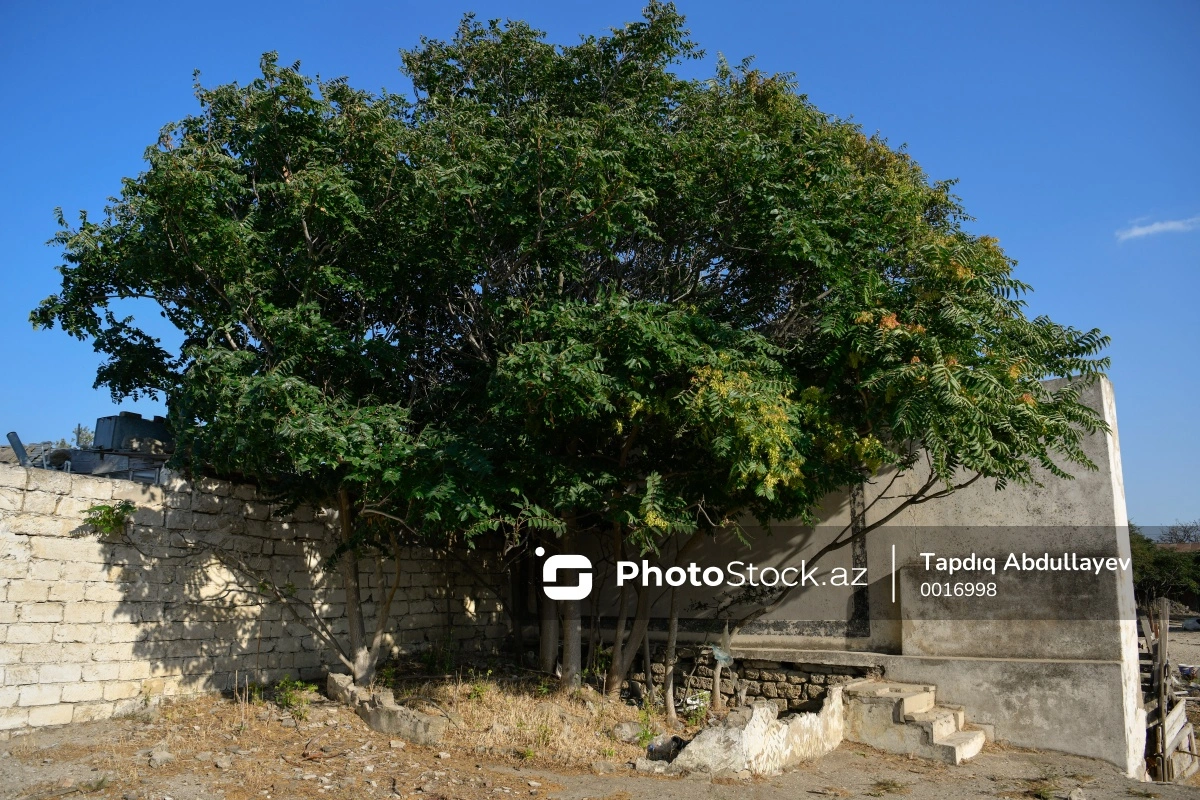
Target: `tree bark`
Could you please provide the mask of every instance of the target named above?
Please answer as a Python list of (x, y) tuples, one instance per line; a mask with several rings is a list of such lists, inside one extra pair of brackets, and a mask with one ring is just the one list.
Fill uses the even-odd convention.
[[(359, 560), (353, 547), (348, 547), (338, 560), (346, 601), (346, 611), (348, 622), (348, 635), (350, 643), (350, 656), (353, 662), (353, 679), (358, 686), (369, 686), (374, 674), (374, 665), (366, 639), (359, 575)], [(349, 544), (353, 535), (353, 506), (348, 492), (343, 489), (338, 493), (340, 530), (343, 544)]]
[(678, 594), (676, 588), (672, 587), (670, 591), (670, 604), (667, 639), (664, 657), (665, 670), (664, 679), (664, 701), (666, 708), (666, 720), (669, 728), (675, 727), (678, 723), (675, 706), (674, 684), (678, 626)]
[(655, 703), (655, 693), (652, 668), (652, 655), (649, 635), (648, 630), (643, 634), (643, 658), (645, 666), (645, 670), (647, 697), (648, 704), (652, 707)]
[(539, 653), (538, 670), (549, 675), (554, 674), (558, 659), (559, 635), (559, 620), (557, 602), (543, 596), (539, 598), (540, 623), (539, 630)]
[(579, 600), (562, 601), (563, 614), (562, 637), (563, 641), (561, 681), (562, 688), (569, 690), (579, 688), (581, 681), (582, 662), (581, 643), (581, 605)]
[[(581, 625), (581, 602), (577, 600), (567, 600), (560, 603), (563, 614), (562, 631), (562, 660), (561, 687), (568, 690), (579, 688), (582, 670)], [(573, 512), (567, 514), (565, 520), (566, 528), (562, 543), (563, 549), (567, 552), (573, 552), (577, 533), (577, 521)]]
[(648, 587), (639, 591), (633, 626), (628, 637), (625, 641), (629, 646), (620, 646), (622, 632), (619, 628), (614, 637), (614, 649), (613, 658), (606, 680), (606, 692), (610, 698), (619, 696), (621, 683), (628, 674), (638, 651), (637, 643), (645, 636), (648, 626), (650, 610), (649, 598), (650, 592)]

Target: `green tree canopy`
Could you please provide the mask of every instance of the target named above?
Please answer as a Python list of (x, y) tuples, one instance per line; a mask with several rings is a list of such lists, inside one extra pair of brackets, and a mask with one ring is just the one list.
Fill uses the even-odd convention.
[[(1062, 476), (1065, 463), (1088, 464), (1079, 440), (1104, 423), (1078, 400), (1078, 383), (1049, 391), (1043, 378), (1098, 374), (1105, 337), (1025, 316), (1013, 262), (992, 238), (972, 234), (949, 182), (932, 182), (905, 152), (813, 107), (791, 78), (720, 61), (710, 80), (683, 80), (672, 69), (699, 54), (674, 6), (653, 1), (638, 22), (561, 47), (524, 23), (464, 20), (451, 41), (426, 40), (401, 55), (412, 96), (356, 90), (344, 80), (314, 81), (268, 54), (253, 82), (196, 89), (200, 112), (166, 128), (101, 219), (61, 225), (62, 289), (32, 313), (35, 325), (60, 326), (107, 356), (96, 379), (117, 397), (162, 392), (179, 442), (175, 462), (192, 471), (251, 477), (291, 499), (340, 508), (345, 552), (390, 552), (394, 534), (441, 542), (491, 528), (564, 530), (568, 521), (599, 531), (614, 525), (639, 548), (667, 533), (705, 529), (749, 512), (766, 519), (804, 515), (827, 489), (856, 483), (887, 464), (908, 468), (923, 451), (933, 467), (926, 493), (963, 471), (1007, 481), (1031, 481), (1036, 466)], [(150, 297), (184, 338), (180, 352), (168, 352), (118, 301)], [(374, 657), (352, 621), (351, 659), (361, 679)]]

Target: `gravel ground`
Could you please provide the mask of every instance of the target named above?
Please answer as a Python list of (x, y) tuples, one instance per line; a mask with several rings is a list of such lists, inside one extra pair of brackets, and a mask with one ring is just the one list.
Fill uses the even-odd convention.
[(1085, 758), (991, 746), (965, 766), (951, 767), (919, 759), (899, 757), (847, 744), (821, 761), (780, 777), (747, 781), (642, 777), (618, 763), (603, 775), (546, 760), (460, 749), (442, 751), (410, 745), (394, 747), (390, 738), (370, 731), (358, 718), (334, 703), (316, 702), (300, 722), (270, 705), (240, 705), (230, 700), (208, 697), (170, 705), (139, 719), (130, 718), (41, 730), (0, 744), (0, 798), (111, 798), (121, 800), (269, 800), (299, 798), (408, 798), (476, 800), (509, 796), (531, 797), (684, 800), (715, 798), (777, 800), (810, 797), (902, 797), (944, 800), (975, 797), (1022, 798), (1065, 798), (1077, 787), (1086, 800), (1135, 797), (1192, 798), (1200, 796), (1195, 788), (1140, 784), (1124, 779), (1113, 766)]

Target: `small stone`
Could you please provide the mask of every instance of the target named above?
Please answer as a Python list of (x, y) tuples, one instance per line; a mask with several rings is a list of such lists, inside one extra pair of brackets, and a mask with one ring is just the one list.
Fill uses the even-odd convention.
[(618, 765), (605, 761), (592, 762), (591, 767), (592, 771), (597, 774), (612, 774), (618, 772)]
[(195, 760), (205, 762), (212, 760), (213, 754), (209, 751), (202, 751), (194, 755)]
[(642, 727), (639, 723), (626, 721), (619, 723), (613, 727), (611, 732), (613, 737), (620, 741), (628, 743), (636, 743), (642, 734)]
[(402, 740), (394, 739), (389, 741), (389, 745), (391, 749), (403, 749), (406, 747), (406, 743)]
[(122, 796), (123, 800), (141, 800), (141, 796), (139, 792), (133, 790), (125, 792)]
[(527, 785), (532, 788), (538, 788), (542, 785), (540, 782), (533, 780), (528, 780)]
[(297, 723), (295, 719), (291, 717), (286, 717), (281, 720), (281, 726), (287, 728), (297, 728)]
[(437, 754), (437, 758), (442, 759), (447, 759), (451, 758), (451, 753), (443, 751)]
[(159, 768), (175, 761), (175, 756), (165, 749), (156, 749), (151, 751), (149, 759), (149, 766), (152, 768)]
[(1076, 787), (1071, 790), (1067, 796), (1067, 800), (1086, 800), (1086, 796), (1080, 787)]
[(753, 774), (748, 770), (739, 770), (735, 775), (736, 778), (740, 780), (750, 780)]
[(231, 768), (233, 763), (231, 755), (221, 754), (215, 757), (214, 764), (218, 769), (225, 770)]
[(369, 765), (364, 766), (363, 771), (365, 773), (372, 773), (375, 769), (373, 765), (367, 764)]

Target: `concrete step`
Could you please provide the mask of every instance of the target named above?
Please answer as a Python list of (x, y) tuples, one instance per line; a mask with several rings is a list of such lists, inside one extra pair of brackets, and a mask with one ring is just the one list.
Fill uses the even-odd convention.
[(915, 755), (957, 765), (979, 753), (986, 740), (982, 730), (965, 730), (965, 710), (960, 706), (936, 703), (936, 686), (876, 680), (864, 680), (845, 685), (844, 690), (846, 709), (846, 739), (866, 744), (890, 752)]
[(936, 707), (928, 711), (904, 714), (904, 721), (908, 724), (918, 726), (926, 731), (928, 740), (932, 743), (958, 732), (963, 727), (954, 711), (940, 707)]
[(982, 730), (962, 730), (954, 733), (934, 742), (933, 749), (937, 751), (939, 758), (948, 764), (958, 765), (978, 754), (981, 750), (985, 742), (985, 736)]
[(936, 700), (936, 687), (930, 685), (912, 684), (875, 680), (865, 680), (849, 683), (844, 688), (844, 697), (853, 697), (863, 702), (892, 706), (896, 709), (895, 721), (902, 722), (904, 714), (909, 714), (929, 711), (934, 707)]

